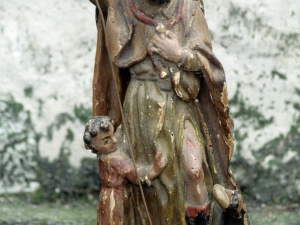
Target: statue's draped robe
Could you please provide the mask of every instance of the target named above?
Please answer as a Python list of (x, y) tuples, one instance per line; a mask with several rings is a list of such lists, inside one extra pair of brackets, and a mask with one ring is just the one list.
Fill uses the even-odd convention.
[[(127, 144), (131, 143), (134, 153), (134, 157), (138, 164), (149, 165), (153, 163), (156, 151), (161, 150), (169, 162), (161, 175), (153, 181), (151, 187), (143, 186), (147, 204), (153, 224), (158, 225), (185, 225), (185, 186), (183, 177), (182, 154), (182, 138), (183, 132), (187, 120), (193, 128), (194, 133), (205, 147), (203, 154), (205, 159), (202, 166), (205, 176), (205, 183), (212, 203), (210, 224), (219, 224), (221, 212), (219, 207), (214, 203), (211, 193), (214, 184), (220, 184), (230, 189), (238, 189), (235, 179), (229, 169), (229, 163), (233, 151), (232, 122), (229, 114), (226, 83), (223, 68), (217, 58), (213, 55), (208, 28), (199, 2), (190, 0), (183, 1), (181, 18), (176, 22), (178, 0), (173, 0), (170, 4), (162, 5), (146, 1), (135, 1), (136, 8), (155, 20), (165, 25), (174, 18), (175, 24), (166, 28), (177, 35), (182, 47), (192, 54), (199, 64), (199, 71), (194, 71), (193, 65), (184, 65), (181, 69), (173, 63), (165, 61), (167, 71), (172, 71), (167, 78), (160, 78), (159, 73), (154, 68), (157, 61), (163, 60), (157, 55), (151, 61), (147, 49), (150, 38), (155, 34), (155, 26), (139, 20), (134, 14), (129, 0), (110, 0), (107, 12), (106, 24), (107, 42), (106, 46), (100, 17), (98, 17), (98, 39), (95, 66), (93, 105), (94, 116), (107, 115), (112, 116), (116, 126), (123, 122), (128, 128), (130, 141), (126, 140), (124, 144), (124, 148), (130, 156)], [(149, 224), (146, 211), (137, 185), (128, 185), (128, 195), (125, 202), (125, 219), (124, 224), (129, 225)], [(121, 121), (120, 109), (118, 105), (118, 97), (124, 102), (123, 107), (126, 121)], [(108, 52), (114, 65), (116, 88), (109, 63)], [(189, 90), (196, 82), (200, 83), (200, 91), (196, 88)], [(184, 83), (183, 85), (178, 84), (178, 79)], [(173, 69), (178, 72), (176, 78)]]

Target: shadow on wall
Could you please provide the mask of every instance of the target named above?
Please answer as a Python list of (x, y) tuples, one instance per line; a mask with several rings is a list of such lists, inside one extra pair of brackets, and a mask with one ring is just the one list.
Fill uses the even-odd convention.
[[(98, 169), (97, 160), (90, 158), (83, 158), (78, 169), (71, 165), (69, 159), (71, 152), (69, 147), (74, 138), (73, 131), (63, 126), (69, 121), (74, 121), (76, 118), (84, 124), (88, 119), (91, 112), (82, 106), (75, 106), (74, 111), (74, 116), (64, 113), (58, 115), (55, 121), (49, 125), (45, 134), (37, 133), (31, 119), (31, 115), (29, 110), (25, 110), (23, 104), (15, 101), (12, 97), (8, 100), (0, 100), (0, 107), (0, 175), (1, 185), (9, 191), (12, 186), (30, 186), (31, 183), (39, 183), (39, 188), (34, 192), (33, 201), (42, 201), (46, 200), (51, 201), (57, 199), (65, 200), (67, 201), (73, 198), (81, 197), (92, 194), (98, 195), (101, 184)], [(66, 135), (62, 144), (59, 150), (59, 155), (52, 162), (47, 158), (41, 156), (39, 147), (40, 139), (45, 138), (51, 140), (54, 133), (61, 129), (67, 129)], [(26, 93), (31, 91), (28, 89)]]
[[(241, 133), (239, 129), (235, 130), (236, 143), (237, 143), (233, 161), (231, 165), (232, 169), (236, 176), (243, 192), (253, 199), (262, 203), (271, 204), (275, 203), (281, 205), (296, 203), (300, 202), (300, 176), (299, 171), (300, 149), (300, 114), (294, 118), (294, 123), (286, 135), (281, 135), (266, 143), (259, 149), (252, 152), (256, 162), (249, 162), (242, 154), (247, 150), (243, 148), (242, 141), (252, 134), (245, 133)], [(240, 108), (234, 116), (236, 118), (243, 117), (244, 125), (251, 124), (257, 124), (257, 129), (259, 129), (266, 126), (272, 122), (272, 117), (267, 119), (263, 117), (257, 108), (255, 109), (248, 110), (249, 107), (242, 100), (237, 93), (232, 101), (232, 105), (239, 105)], [(291, 103), (293, 108), (300, 113), (300, 103)], [(300, 97), (300, 88), (295, 91)]]

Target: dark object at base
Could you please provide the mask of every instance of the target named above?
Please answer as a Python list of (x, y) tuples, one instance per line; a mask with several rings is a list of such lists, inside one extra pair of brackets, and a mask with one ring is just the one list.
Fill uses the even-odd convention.
[(206, 217), (206, 216), (204, 212), (200, 212), (196, 218), (195, 219), (191, 218), (188, 218), (187, 216), (187, 225), (207, 225), (209, 220), (209, 217)]
[(242, 214), (240, 215), (239, 216), (239, 211), (238, 209), (240, 200), (238, 196), (239, 193), (236, 191), (234, 191), (232, 198), (232, 202), (225, 212), (223, 212), (223, 223), (220, 225), (245, 225), (244, 221), (244, 217), (247, 216), (245, 213), (244, 209), (242, 208), (240, 212)]
[(222, 214), (222, 221), (220, 225), (250, 225), (247, 215), (247, 209), (245, 204), (244, 203), (242, 196), (239, 192), (235, 190), (225, 189), (223, 186), (216, 184), (213, 191), (214, 197), (222, 209), (223, 213)]

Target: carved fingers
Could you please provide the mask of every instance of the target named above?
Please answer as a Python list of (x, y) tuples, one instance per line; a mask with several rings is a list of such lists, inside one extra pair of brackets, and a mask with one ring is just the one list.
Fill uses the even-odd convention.
[(161, 151), (158, 151), (155, 156), (154, 162), (152, 166), (148, 167), (149, 166), (138, 168), (138, 176), (142, 183), (144, 183), (148, 185), (149, 186), (151, 186), (151, 180), (152, 180), (159, 176), (162, 172), (164, 168), (167, 164), (167, 160), (166, 159), (163, 155)]
[(173, 62), (178, 63), (180, 60), (182, 52), (182, 50), (177, 37), (173, 32), (169, 31), (164, 31), (166, 32), (160, 32), (156, 34), (151, 38), (150, 42), (152, 43), (151, 50), (153, 52), (158, 54), (165, 59)]
[(155, 160), (154, 164), (157, 169), (157, 170), (161, 172), (163, 168), (167, 165), (167, 161), (165, 157), (163, 155), (161, 151), (158, 151), (155, 156)]

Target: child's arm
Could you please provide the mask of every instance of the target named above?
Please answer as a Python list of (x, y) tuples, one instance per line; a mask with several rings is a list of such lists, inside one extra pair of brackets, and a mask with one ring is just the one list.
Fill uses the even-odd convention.
[(163, 156), (161, 151), (157, 152), (153, 166), (139, 166), (137, 167), (138, 173), (139, 174), (137, 174), (133, 164), (126, 156), (120, 153), (120, 154), (110, 159), (111, 166), (115, 169), (120, 176), (124, 177), (134, 184), (138, 184), (138, 180), (139, 178), (142, 182), (146, 182), (150, 187), (150, 180), (152, 180), (161, 174), (163, 170), (167, 163), (167, 162)]
[(117, 172), (120, 176), (124, 177), (134, 184), (138, 184), (138, 180), (139, 178), (137, 174), (133, 164), (126, 156), (121, 153), (120, 154), (110, 159), (111, 167), (113, 167)]
[(140, 172), (140, 177), (142, 177), (141, 179), (144, 183), (145, 181), (148, 186), (152, 185), (151, 184), (150, 180), (152, 180), (154, 179), (161, 174), (164, 168), (167, 164), (167, 162), (163, 155), (161, 151), (158, 151), (155, 156), (155, 160), (152, 167), (142, 167), (140, 170), (145, 172)]

